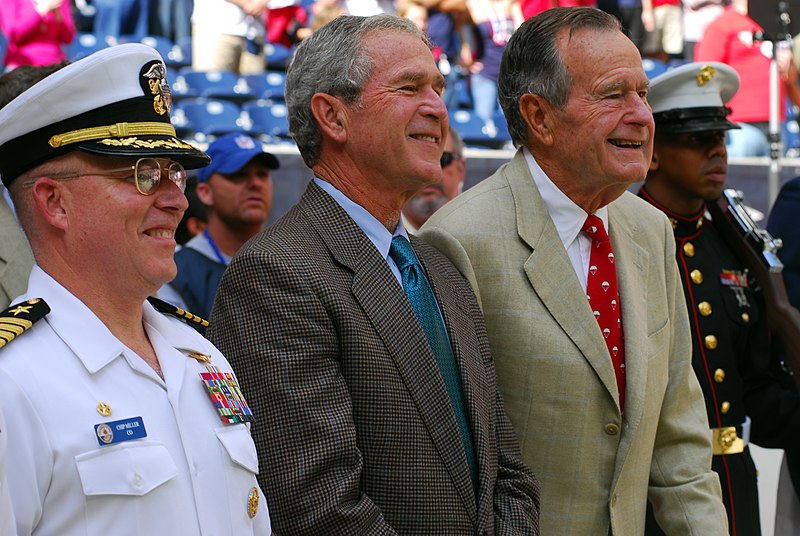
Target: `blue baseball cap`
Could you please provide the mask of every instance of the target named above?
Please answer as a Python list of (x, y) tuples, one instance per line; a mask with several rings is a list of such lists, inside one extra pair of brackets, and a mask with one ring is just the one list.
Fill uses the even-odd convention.
[(235, 173), (244, 167), (252, 160), (257, 158), (268, 168), (273, 170), (279, 168), (279, 162), (274, 155), (265, 151), (260, 141), (244, 134), (238, 133), (232, 133), (218, 138), (207, 147), (206, 152), (211, 158), (211, 163), (207, 166), (198, 170), (198, 182), (205, 182), (213, 173), (228, 174)]

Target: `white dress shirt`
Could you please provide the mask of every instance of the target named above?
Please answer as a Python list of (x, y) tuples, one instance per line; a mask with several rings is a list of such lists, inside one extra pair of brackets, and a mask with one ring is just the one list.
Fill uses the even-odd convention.
[[(571, 263), (585, 293), (587, 286), (587, 281), (591, 248), (591, 240), (581, 231), (588, 214), (565, 195), (547, 176), (526, 147), (523, 151), (528, 166), (545, 205), (566, 250)], [(597, 210), (594, 214), (601, 219), (608, 233), (608, 211), (606, 206)]]

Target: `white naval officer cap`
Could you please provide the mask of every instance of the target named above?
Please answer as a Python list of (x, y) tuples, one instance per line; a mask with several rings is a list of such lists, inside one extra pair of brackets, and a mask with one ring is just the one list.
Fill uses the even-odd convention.
[(727, 130), (741, 128), (725, 118), (732, 112), (725, 104), (736, 94), (741, 80), (735, 70), (726, 64), (715, 62), (694, 62), (672, 69), (653, 79), (649, 89), (647, 99), (652, 109), (657, 133), (670, 133), (674, 134), (714, 130)]
[(208, 165), (210, 159), (204, 152), (177, 138), (175, 130), (170, 121), (171, 93), (166, 78), (166, 68), (160, 54), (151, 47), (136, 42), (106, 48), (57, 70), (26, 90), (0, 110), (0, 175), (6, 187), (22, 173), (46, 161), (74, 150), (112, 157), (167, 157), (179, 162), (188, 170)]

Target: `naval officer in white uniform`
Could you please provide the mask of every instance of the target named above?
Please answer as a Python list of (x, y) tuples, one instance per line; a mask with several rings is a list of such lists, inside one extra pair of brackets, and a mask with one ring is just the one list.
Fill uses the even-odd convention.
[(208, 164), (206, 154), (177, 138), (169, 118), (171, 99), (162, 58), (149, 46), (132, 44), (109, 48), (56, 71), (34, 84), (8, 73), (0, 83), (19, 84), (20, 95), (0, 111), (0, 176), (8, 187), (36, 260), (26, 293), (0, 314), (0, 407), (6, 418), (8, 488), (19, 535), (269, 535), (269, 513), (256, 479), (258, 463), (248, 424), (253, 418), (230, 366), (218, 350), (186, 323), (200, 320), (184, 311), (147, 298), (175, 276), (173, 234), (188, 203), (183, 194), (187, 169)]

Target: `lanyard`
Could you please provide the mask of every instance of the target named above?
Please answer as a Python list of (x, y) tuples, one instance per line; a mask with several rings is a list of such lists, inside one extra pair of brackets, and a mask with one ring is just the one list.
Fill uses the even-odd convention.
[(212, 250), (216, 256), (220, 264), (227, 265), (224, 258), (213, 240), (209, 233), (207, 229), (204, 230), (204, 235), (208, 242)]

